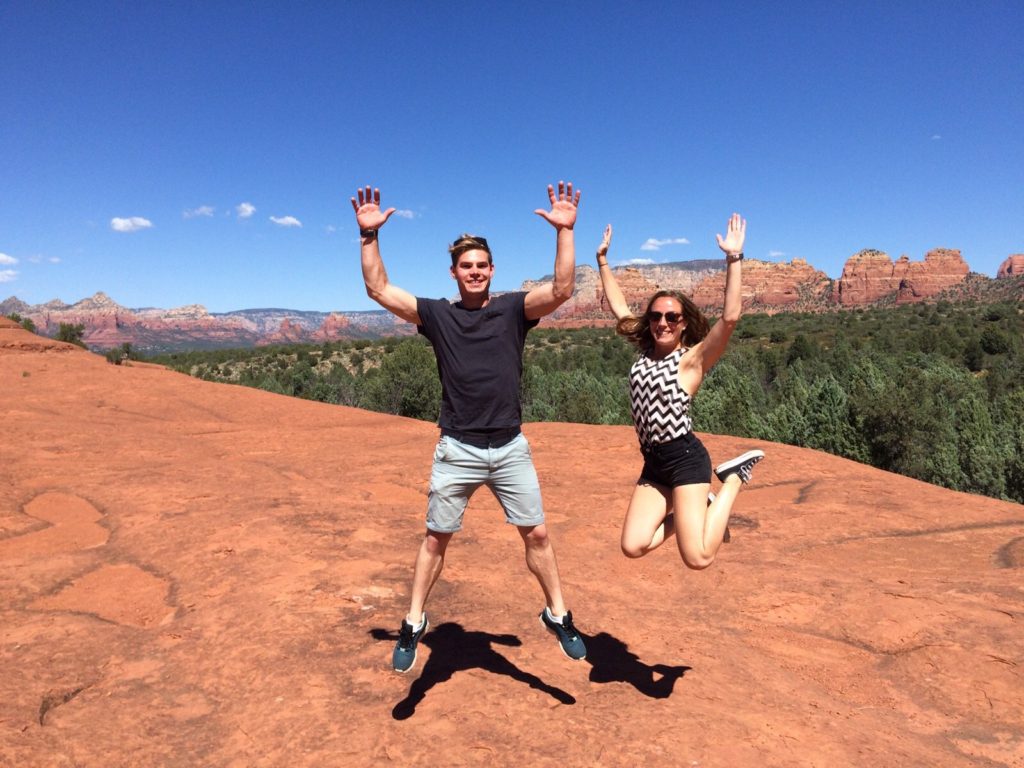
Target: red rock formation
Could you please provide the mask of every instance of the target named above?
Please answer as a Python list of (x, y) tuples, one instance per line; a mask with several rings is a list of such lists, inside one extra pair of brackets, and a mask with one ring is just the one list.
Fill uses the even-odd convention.
[(700, 435), (716, 461), (758, 446), (768, 453), (733, 507), (732, 538), (706, 572), (685, 569), (672, 542), (639, 561), (621, 556), (618, 533), (641, 461), (630, 426), (526, 424), (569, 606), (589, 646), (586, 661), (569, 662), (536, 620), (544, 598), (523, 562), (522, 545), (489, 492), (476, 493), (427, 608), (431, 624), (408, 676), (389, 668), (397, 627), (408, 606), (412, 561), (420, 542), (436, 428), (434, 424), (197, 380), (149, 365), (114, 366), (81, 349), (28, 351), (54, 341), (0, 326), (2, 434), (0, 441), (0, 765), (21, 768), (64, 766), (509, 766), (885, 766), (950, 768), (1020, 766), (1023, 703), (1021, 634), (1024, 509), (1018, 504), (945, 490), (820, 452), (737, 437)]
[(926, 254), (923, 262), (912, 262), (905, 254), (895, 262), (884, 252), (868, 249), (854, 255), (847, 261), (835, 292), (835, 300), (843, 306), (865, 306), (882, 301), (892, 301), (896, 303), (909, 303), (922, 300), (963, 282), (970, 270), (957, 249), (935, 249)]
[[(637, 312), (642, 311), (649, 297), (658, 290), (665, 289), (678, 290), (690, 295), (703, 279), (720, 272), (720, 267), (711, 268), (700, 266), (696, 269), (672, 265), (625, 266), (613, 268), (617, 281), (631, 307)], [(575, 294), (551, 316), (544, 318), (543, 322), (546, 327), (573, 327), (614, 325), (614, 319), (605, 299), (597, 270), (588, 265), (577, 266)], [(542, 281), (527, 281), (522, 284), (521, 290), (528, 291)]]
[(997, 273), (997, 279), (1002, 278), (1014, 277), (1024, 275), (1024, 254), (1013, 254), (1008, 257), (1000, 266)]
[[(797, 258), (788, 263), (773, 263), (750, 259), (743, 261), (742, 280), (743, 305), (745, 310), (772, 312), (786, 310), (797, 311), (818, 309), (822, 306), (832, 286), (832, 281), (822, 272), (813, 268), (805, 260)], [(725, 271), (705, 279), (691, 294), (696, 305), (707, 311), (720, 311), (724, 302)]]
[(319, 328), (311, 334), (311, 338), (316, 341), (332, 341), (340, 339), (348, 338), (351, 325), (350, 319), (338, 313), (332, 313), (327, 317)]
[(284, 318), (276, 331), (264, 336), (259, 340), (258, 344), (262, 345), (279, 344), (291, 344), (304, 343), (311, 340), (311, 336), (306, 329), (294, 322), (289, 318)]

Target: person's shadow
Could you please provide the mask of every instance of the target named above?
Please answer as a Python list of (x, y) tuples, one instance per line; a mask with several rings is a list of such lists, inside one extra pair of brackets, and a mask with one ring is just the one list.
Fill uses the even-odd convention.
[(649, 665), (640, 661), (637, 655), (629, 651), (626, 643), (605, 632), (592, 636), (585, 636), (587, 651), (586, 661), (592, 665), (589, 680), (595, 683), (624, 682), (631, 684), (639, 692), (652, 698), (661, 699), (671, 696), (676, 681), (692, 668), (688, 666), (670, 666), (662, 664)]
[[(564, 704), (575, 704), (576, 699), (566, 691), (547, 684), (535, 675), (522, 670), (491, 647), (493, 643), (508, 646), (521, 646), (523, 641), (513, 635), (498, 635), (476, 631), (467, 631), (457, 623), (445, 622), (423, 634), (420, 644), (432, 649), (420, 675), (413, 683), (407, 696), (392, 708), (392, 717), (397, 720), (409, 719), (415, 712), (416, 708), (431, 688), (450, 679), (456, 672), (476, 668), (508, 676), (548, 695)], [(376, 628), (369, 631), (374, 639), (395, 642), (398, 638), (398, 632)]]

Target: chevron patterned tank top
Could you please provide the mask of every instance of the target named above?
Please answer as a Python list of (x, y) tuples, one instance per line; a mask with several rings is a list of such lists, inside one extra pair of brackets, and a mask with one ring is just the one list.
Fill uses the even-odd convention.
[(681, 357), (687, 349), (681, 348), (664, 358), (656, 360), (643, 353), (631, 367), (629, 376), (631, 401), (631, 412), (638, 438), (644, 450), (683, 436), (692, 431), (692, 422), (689, 413), (691, 398), (680, 385), (678, 373)]

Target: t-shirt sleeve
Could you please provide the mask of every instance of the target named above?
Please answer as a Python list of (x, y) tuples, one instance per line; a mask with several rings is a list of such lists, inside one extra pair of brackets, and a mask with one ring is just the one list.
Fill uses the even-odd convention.
[(436, 300), (429, 299), (420, 297), (416, 297), (417, 307), (417, 312), (421, 322), (416, 327), (418, 333), (430, 339), (430, 329), (434, 327), (434, 313)]
[(525, 331), (528, 331), (536, 327), (539, 323), (541, 319), (527, 319), (525, 313), (525, 302), (526, 292), (517, 292), (514, 297), (519, 314), (522, 318)]

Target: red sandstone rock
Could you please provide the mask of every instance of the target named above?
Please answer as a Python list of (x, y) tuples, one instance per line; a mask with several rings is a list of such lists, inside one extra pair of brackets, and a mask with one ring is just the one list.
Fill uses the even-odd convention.
[(590, 647), (585, 662), (569, 662), (536, 620), (543, 598), (523, 563), (521, 542), (485, 489), (474, 498), (427, 607), (431, 621), (415, 670), (403, 677), (388, 668), (394, 633), (407, 605), (412, 560), (422, 537), (429, 468), (438, 430), (431, 424), (197, 380), (150, 365), (110, 366), (98, 355), (28, 333), (0, 319), (3, 424), (0, 457), (0, 765), (33, 768), (56, 766), (337, 766), (422, 765), (695, 766), (1018, 766), (1024, 750), (1024, 653), (1021, 642), (1024, 507), (945, 490), (814, 451), (733, 437), (702, 435), (715, 462), (755, 446), (768, 452), (734, 506), (731, 541), (707, 571), (686, 571), (670, 544), (638, 561), (619, 554), (619, 527), (641, 462), (631, 427), (527, 424), (568, 604)]
[(1024, 254), (1013, 254), (1008, 257), (1000, 266), (997, 273), (997, 278), (1003, 278), (1014, 277), (1024, 275)]
[[(822, 272), (813, 268), (804, 259), (795, 259), (788, 263), (772, 263), (751, 259), (743, 261), (742, 278), (742, 293), (744, 309), (758, 311), (800, 311), (817, 309), (824, 303), (831, 288), (831, 280)], [(724, 301), (725, 273), (721, 272), (705, 279), (692, 294), (695, 303), (706, 310), (720, 312)]]
[(926, 254), (923, 262), (912, 262), (906, 255), (902, 256), (895, 262), (885, 253), (874, 250), (864, 250), (853, 256), (846, 263), (835, 294), (836, 300), (843, 306), (864, 306), (881, 301), (893, 301), (897, 303), (907, 303), (933, 296), (962, 282), (970, 270), (958, 250), (944, 249), (935, 249)]
[(338, 313), (333, 313), (326, 318), (321, 326), (311, 334), (311, 338), (316, 341), (330, 341), (347, 338), (351, 327), (351, 323), (349, 319)]

